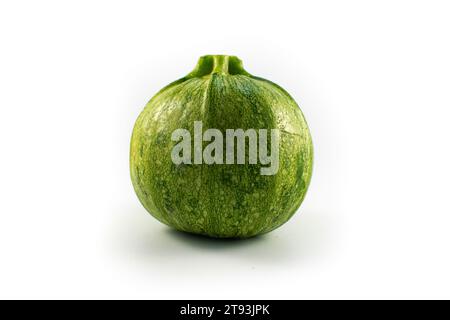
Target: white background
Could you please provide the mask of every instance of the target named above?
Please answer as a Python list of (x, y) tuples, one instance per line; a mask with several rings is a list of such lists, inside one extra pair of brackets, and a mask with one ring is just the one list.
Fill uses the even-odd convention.
[[(450, 298), (450, 207), (449, 203), (450, 153), (450, 4), (446, 1), (45, 1), (0, 1), (0, 298), (386, 298)], [(236, 54), (250, 73), (272, 80), (287, 89), (299, 103), (309, 123), (315, 144), (315, 165), (311, 188), (300, 210), (288, 224), (266, 236), (244, 241), (216, 241), (179, 234), (159, 223), (144, 211), (133, 191), (128, 170), (128, 147), (134, 121), (148, 100), (165, 85), (191, 71), (202, 54)]]

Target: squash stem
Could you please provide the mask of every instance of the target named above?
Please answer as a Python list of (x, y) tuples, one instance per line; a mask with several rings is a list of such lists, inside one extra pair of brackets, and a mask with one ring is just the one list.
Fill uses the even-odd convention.
[(188, 78), (197, 77), (201, 77), (210, 75), (214, 74), (229, 75), (251, 75), (244, 70), (241, 60), (235, 56), (221, 55), (207, 55), (200, 58), (196, 67), (192, 72), (187, 75)]
[(213, 68), (212, 73), (218, 73), (227, 74), (228, 72), (229, 56), (221, 55), (214, 55), (213, 58)]

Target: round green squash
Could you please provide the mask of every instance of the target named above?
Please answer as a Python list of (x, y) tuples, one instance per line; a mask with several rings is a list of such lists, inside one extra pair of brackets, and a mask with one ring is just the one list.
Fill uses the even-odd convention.
[[(180, 231), (222, 238), (246, 238), (271, 231), (288, 221), (297, 210), (304, 199), (312, 175), (313, 152), (311, 137), (304, 116), (295, 101), (284, 89), (270, 81), (251, 75), (243, 69), (241, 60), (233, 56), (210, 55), (201, 57), (195, 69), (186, 76), (166, 86), (150, 100), (136, 121), (131, 139), (130, 168), (133, 185), (138, 197), (145, 208), (159, 221)], [(263, 174), (261, 169), (268, 166), (259, 161), (255, 164), (249, 162), (249, 146), (245, 151), (245, 163), (206, 163), (193, 160), (189, 163), (173, 163), (172, 152), (179, 141), (173, 140), (173, 132), (178, 129), (185, 129), (194, 135), (194, 123), (202, 121), (202, 132), (212, 127), (225, 134), (227, 129), (259, 130), (278, 131), (278, 140), (271, 140), (267, 133), (267, 148), (270, 152), (274, 141), (278, 143), (278, 170), (273, 174)], [(197, 147), (205, 148), (210, 142), (202, 140)], [(195, 150), (195, 143), (193, 138), (191, 143)]]

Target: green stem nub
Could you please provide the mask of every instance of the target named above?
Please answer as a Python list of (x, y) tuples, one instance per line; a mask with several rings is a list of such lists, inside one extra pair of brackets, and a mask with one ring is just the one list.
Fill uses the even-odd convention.
[(249, 75), (249, 73), (244, 70), (243, 65), (241, 60), (235, 56), (221, 55), (208, 55), (200, 57), (200, 58), (195, 69), (187, 77), (201, 77), (210, 75), (214, 74), (229, 75)]
[(223, 55), (214, 55), (216, 56), (212, 56), (213, 60), (213, 68), (212, 73), (218, 73), (227, 74), (228, 72), (229, 56)]

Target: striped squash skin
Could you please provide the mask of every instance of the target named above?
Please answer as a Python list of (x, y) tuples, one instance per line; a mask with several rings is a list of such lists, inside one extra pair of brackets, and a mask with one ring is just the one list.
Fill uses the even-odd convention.
[[(131, 140), (130, 167), (132, 182), (137, 195), (144, 207), (158, 220), (181, 231), (221, 238), (246, 238), (271, 231), (288, 221), (297, 210), (304, 199), (312, 175), (313, 151), (310, 133), (302, 112), (291, 96), (279, 86), (267, 80), (252, 76), (245, 71), (240, 60), (232, 56), (205, 56), (200, 59), (196, 69), (187, 76), (165, 87), (150, 100), (136, 121)], [(189, 129), (193, 140), (194, 121), (203, 121), (203, 129), (216, 128), (224, 134), (226, 129), (280, 129), (279, 170), (275, 175), (260, 175), (261, 164), (187, 164), (175, 165), (171, 158), (172, 148), (178, 143), (171, 140), (171, 133), (178, 128)], [(268, 139), (270, 151), (270, 133)], [(203, 147), (210, 143), (204, 142)]]

